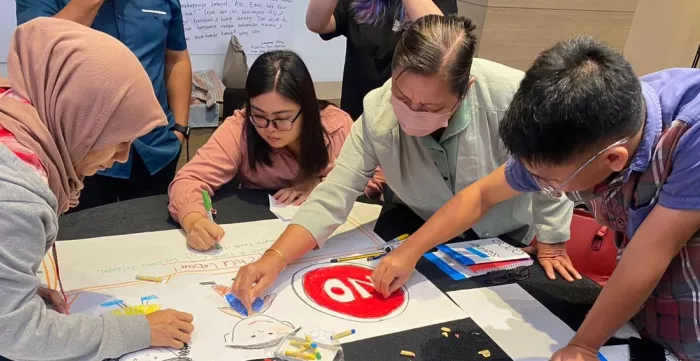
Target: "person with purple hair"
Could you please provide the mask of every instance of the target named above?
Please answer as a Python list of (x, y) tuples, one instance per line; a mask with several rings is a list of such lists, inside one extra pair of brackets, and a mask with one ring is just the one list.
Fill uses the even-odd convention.
[(347, 38), (345, 61), (342, 85), (341, 108), (356, 119), (363, 113), (362, 101), (369, 91), (382, 86), (391, 76), (391, 64), (399, 32), (407, 22), (411, 22), (430, 14), (445, 15), (457, 13), (456, 0), (310, 0), (306, 16), (306, 22), (308, 29), (320, 35), (323, 40), (330, 40), (342, 35)]

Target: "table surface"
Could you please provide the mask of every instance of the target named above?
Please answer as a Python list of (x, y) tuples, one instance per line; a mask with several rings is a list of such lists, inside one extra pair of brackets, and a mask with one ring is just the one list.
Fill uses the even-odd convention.
[[(174, 229), (179, 227), (167, 214), (167, 196), (163, 195), (126, 201), (86, 210), (61, 217), (58, 240), (68, 240)], [(600, 290), (599, 286), (587, 278), (570, 284), (559, 277), (553, 281), (548, 279), (540, 266), (536, 264), (531, 269), (531, 276), (526, 280), (516, 282), (524, 289), (574, 330), (578, 329)], [(231, 190), (219, 193), (214, 199), (214, 207), (217, 211), (217, 222), (222, 224), (253, 221), (276, 218), (269, 210), (268, 199), (269, 192), (256, 190)], [(391, 205), (384, 205), (374, 231), (386, 241), (401, 234), (414, 232), (423, 223), (422, 219), (406, 207)], [(444, 292), (489, 286), (488, 275), (457, 282), (452, 280), (429, 261), (422, 257), (417, 266), (417, 270), (423, 274)], [(417, 346), (428, 341), (423, 339), (419, 330), (410, 330), (390, 339), (374, 341), (384, 348), (400, 347), (392, 343)], [(363, 360), (368, 346), (374, 339), (345, 343), (346, 361)], [(442, 355), (440, 359), (464, 359), (464, 350), (460, 350), (458, 354), (450, 355)]]

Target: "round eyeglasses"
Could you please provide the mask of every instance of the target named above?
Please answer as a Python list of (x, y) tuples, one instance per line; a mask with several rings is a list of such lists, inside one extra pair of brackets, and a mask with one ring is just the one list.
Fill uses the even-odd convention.
[(294, 123), (302, 113), (302, 109), (300, 109), (297, 114), (293, 117), (284, 119), (269, 119), (263, 116), (257, 115), (249, 115), (248, 118), (250, 122), (254, 127), (263, 129), (268, 128), (271, 123), (274, 128), (279, 131), (288, 131), (292, 129)]
[(615, 147), (626, 143), (630, 138), (623, 138), (600, 151), (581, 166), (571, 175), (565, 180), (559, 183), (555, 181), (543, 178), (531, 173), (534, 180), (540, 188), (542, 192), (546, 195), (557, 198), (561, 196), (563, 192), (563, 188), (585, 168), (599, 156), (608, 150)]

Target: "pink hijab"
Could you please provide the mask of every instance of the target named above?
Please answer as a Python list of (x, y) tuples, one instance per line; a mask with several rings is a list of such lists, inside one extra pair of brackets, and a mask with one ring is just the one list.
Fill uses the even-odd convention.
[(70, 21), (51, 18), (39, 18), (18, 27), (13, 35), (7, 64), (10, 86), (15, 93), (29, 101), (29, 105), (8, 97), (0, 98), (0, 125), (14, 134), (19, 142), (36, 153), (46, 168), (50, 188), (58, 200), (57, 214), (60, 214), (77, 205), (84, 175), (76, 173), (75, 166), (92, 150), (99, 150), (130, 142), (159, 126), (167, 125), (165, 115), (156, 98), (150, 80), (137, 58), (119, 41), (108, 35)]

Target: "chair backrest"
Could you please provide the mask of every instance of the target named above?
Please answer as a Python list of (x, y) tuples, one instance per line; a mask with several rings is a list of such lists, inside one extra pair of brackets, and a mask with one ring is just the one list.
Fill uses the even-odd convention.
[(591, 214), (585, 210), (575, 209), (571, 225), (571, 238), (567, 243), (567, 252), (574, 266), (580, 273), (585, 275), (593, 280), (603, 286), (612, 273), (616, 265), (617, 261), (618, 250), (615, 244), (615, 235), (614, 231), (598, 224)]

